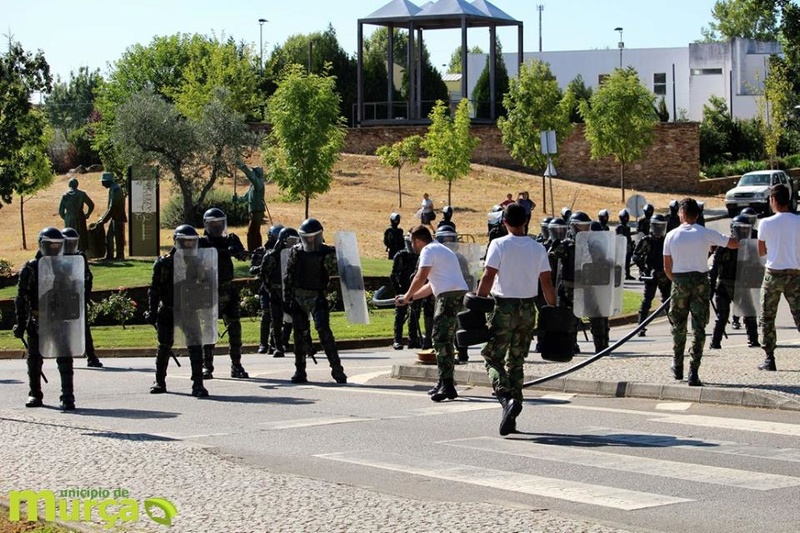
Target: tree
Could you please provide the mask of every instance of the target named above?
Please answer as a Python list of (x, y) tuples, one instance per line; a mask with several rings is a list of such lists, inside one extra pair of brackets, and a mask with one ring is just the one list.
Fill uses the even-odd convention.
[(547, 156), (541, 153), (540, 131), (554, 130), (559, 141), (565, 139), (571, 130), (571, 125), (569, 120), (570, 102), (562, 97), (558, 84), (547, 63), (537, 60), (523, 64), (518, 78), (511, 80), (510, 88), (504, 99), (504, 104), (508, 112), (507, 116), (498, 120), (498, 126), (501, 131), (503, 143), (512, 158), (529, 168), (544, 169), (547, 163)]
[(658, 121), (654, 111), (655, 96), (641, 82), (635, 69), (629, 67), (625, 69), (616, 69), (595, 92), (589, 105), (584, 101), (579, 108), (585, 121), (585, 136), (591, 146), (591, 157), (596, 160), (612, 154), (620, 165), (620, 178), (622, 202), (625, 203), (625, 169), (626, 165), (642, 157), (646, 148), (652, 144), (654, 136), (654, 129)]
[(571, 123), (583, 123), (583, 119), (580, 113), (579, 106), (582, 101), (590, 102), (593, 91), (592, 87), (586, 87), (583, 77), (579, 74), (568, 84), (564, 95), (568, 100), (570, 112), (569, 119)]
[(69, 81), (63, 82), (58, 76), (52, 90), (45, 101), (44, 110), (50, 125), (60, 130), (64, 138), (68, 137), (70, 132), (83, 126), (87, 123), (94, 108), (95, 92), (104, 81), (98, 69), (90, 73), (88, 66), (81, 66), (77, 74), (71, 71)]
[[(448, 67), (448, 73), (462, 73), (462, 60), (461, 56), (462, 52), (462, 46), (460, 45), (452, 52)], [(477, 45), (468, 49), (468, 53), (473, 54), (484, 54), (483, 50)]]
[[(476, 118), (482, 118), (487, 119), (491, 117), (491, 104), (490, 69), (489, 56), (487, 56), (485, 66), (474, 87), (471, 100), (474, 102)], [(496, 117), (506, 116), (507, 112), (502, 100), (509, 89), (509, 77), (502, 53), (502, 46), (498, 39), (496, 44), (495, 71), (496, 102), (499, 103), (499, 107), (496, 111)]]
[(706, 42), (725, 41), (737, 37), (765, 41), (777, 41), (780, 10), (775, 0), (717, 0), (712, 9), (711, 14), (714, 20), (710, 22), (708, 28), (704, 27), (700, 31)]
[(784, 60), (778, 57), (771, 57), (769, 73), (764, 82), (764, 95), (757, 99), (762, 129), (764, 136), (764, 148), (770, 163), (770, 168), (774, 168), (780, 139), (786, 133), (786, 124), (792, 110), (792, 86), (787, 76), (787, 69)]
[(39, 111), (32, 113), (31, 120), (24, 125), (25, 131), (21, 132), (28, 140), (18, 152), (11, 158), (10, 165), (19, 169), (19, 176), (14, 186), (14, 192), (19, 196), (20, 221), (21, 227), (22, 248), (27, 250), (27, 246), (24, 207), (26, 202), (34, 197), (35, 193), (50, 186), (53, 181), (53, 173), (47, 150), (53, 136), (53, 131), (46, 127), (46, 119)]
[(22, 181), (27, 170), (20, 155), (22, 151), (36, 145), (43, 136), (45, 123), (35, 112), (30, 103), (30, 97), (35, 91), (48, 92), (52, 89), (52, 78), (43, 52), (39, 51), (35, 55), (25, 51), (19, 43), (11, 41), (6, 54), (0, 55), (0, 200), (6, 203), (11, 203), (15, 187)]
[(669, 122), (669, 112), (666, 103), (665, 98), (662, 96), (658, 101), (654, 109), (659, 121), (664, 123)]
[(730, 147), (733, 125), (726, 101), (718, 96), (712, 96), (703, 107), (703, 116), (699, 126), (700, 144), (700, 162), (705, 165), (716, 163), (724, 159), (726, 153), (730, 152)]
[(417, 135), (412, 135), (390, 145), (385, 145), (378, 148), (376, 153), (382, 165), (395, 168), (397, 169), (397, 176), (399, 203), (399, 207), (402, 208), (401, 169), (408, 162), (414, 164), (419, 161), (423, 138)]
[(443, 101), (438, 100), (429, 116), (432, 122), (421, 146), (428, 152), (428, 157), (422, 171), (433, 179), (447, 181), (448, 185), (448, 204), (452, 205), (451, 195), (452, 183), (469, 172), (472, 153), (479, 142), (477, 138), (471, 135), (470, 130), (471, 125), (469, 103), (468, 99), (462, 99), (458, 105), (454, 117), (448, 116), (448, 107)]
[(267, 103), (267, 114), (273, 128), (262, 147), (264, 161), (267, 165), (269, 177), (282, 189), (294, 196), (302, 196), (305, 201), (305, 218), (309, 216), (310, 199), (329, 190), (332, 179), (332, 169), (344, 144), (346, 134), (343, 127), (343, 118), (340, 114), (340, 97), (335, 90), (335, 80), (324, 71), (322, 75), (304, 73), (302, 66), (294, 64), (287, 67), (276, 91)]
[(131, 96), (128, 101), (118, 108), (111, 140), (120, 147), (123, 159), (135, 163), (156, 163), (165, 170), (181, 194), (183, 203), (183, 218), (186, 223), (197, 224), (201, 221), (198, 206), (202, 206), (205, 197), (220, 177), (234, 175), (230, 165), (241, 157), (246, 148), (253, 145), (252, 139), (247, 132), (243, 115), (231, 109), (227, 104), (230, 100), (224, 89), (218, 89), (199, 117), (187, 118), (178, 111), (177, 106), (149, 90), (143, 90)]

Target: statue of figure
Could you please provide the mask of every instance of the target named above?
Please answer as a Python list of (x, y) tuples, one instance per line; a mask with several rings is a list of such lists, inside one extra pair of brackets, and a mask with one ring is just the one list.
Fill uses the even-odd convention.
[[(59, 216), (64, 220), (64, 227), (70, 227), (76, 229), (79, 234), (79, 249), (84, 250), (88, 249), (88, 234), (86, 221), (93, 211), (95, 206), (93, 202), (86, 192), (78, 189), (79, 182), (75, 177), (68, 181), (69, 190), (62, 196), (59, 207)], [(87, 209), (84, 212), (84, 205)]]
[(100, 224), (111, 221), (108, 228), (106, 238), (106, 260), (123, 260), (125, 240), (124, 233), (127, 220), (125, 209), (125, 195), (121, 188), (116, 182), (112, 173), (108, 172), (104, 172), (101, 177), (101, 184), (105, 187), (109, 189), (108, 204), (107, 210), (102, 216), (99, 221)]
[(236, 202), (247, 202), (250, 215), (247, 233), (247, 247), (250, 252), (263, 245), (260, 232), (260, 228), (263, 222), (266, 207), (265, 198), (265, 187), (263, 169), (260, 167), (248, 167), (242, 161), (237, 161), (236, 164), (245, 174), (251, 184), (247, 192), (241, 197), (234, 195), (233, 200)]

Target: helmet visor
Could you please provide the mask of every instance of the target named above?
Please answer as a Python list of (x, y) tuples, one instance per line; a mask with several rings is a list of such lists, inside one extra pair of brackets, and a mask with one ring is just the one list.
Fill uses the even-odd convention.
[(322, 231), (320, 231), (310, 234), (304, 234), (300, 235), (300, 240), (302, 247), (305, 252), (316, 252), (321, 250), (323, 242)]
[(667, 226), (666, 222), (658, 221), (651, 221), (651, 225), (650, 230), (651, 234), (656, 237), (661, 237), (665, 236), (666, 232), (666, 226)]
[(573, 234), (583, 231), (589, 231), (591, 227), (591, 222), (574, 221), (570, 223), (570, 227), (572, 230)]
[(39, 250), (43, 256), (58, 256), (63, 254), (64, 248), (64, 239), (53, 239), (41, 238), (39, 244)]
[(227, 230), (227, 217), (217, 217), (215, 218), (208, 218), (204, 219), (204, 225), (205, 229), (209, 236), (214, 237), (221, 237), (225, 235)]
[(548, 224), (544, 222), (540, 224), (540, 232), (543, 238), (546, 240), (550, 238), (549, 226)]
[(79, 238), (65, 238), (64, 243), (64, 255), (74, 255), (78, 253), (79, 242)]
[(752, 226), (748, 224), (734, 223), (731, 228), (732, 230), (732, 236), (738, 240), (747, 239), (751, 237)]
[(184, 255), (189, 257), (198, 255), (197, 254), (199, 243), (199, 236), (176, 235), (174, 240), (176, 249), (183, 251)]
[(566, 237), (568, 226), (561, 224), (554, 225), (552, 224), (548, 226), (550, 237), (554, 240), (564, 240)]

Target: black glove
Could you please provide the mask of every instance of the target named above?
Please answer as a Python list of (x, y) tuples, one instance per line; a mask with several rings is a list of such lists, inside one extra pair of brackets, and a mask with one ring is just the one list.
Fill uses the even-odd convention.
[(24, 337), (25, 329), (23, 325), (19, 324), (15, 324), (12, 329), (12, 331), (15, 337), (21, 339)]
[(146, 323), (155, 326), (157, 322), (157, 313), (158, 312), (149, 310), (144, 312), (144, 318)]

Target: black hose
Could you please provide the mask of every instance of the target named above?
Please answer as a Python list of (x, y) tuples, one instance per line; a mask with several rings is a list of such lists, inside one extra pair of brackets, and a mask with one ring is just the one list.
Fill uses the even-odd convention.
[(534, 386), (563, 376), (571, 373), (582, 368), (611, 353), (624, 344), (642, 330), (660, 314), (670, 303), (672, 297), (668, 297), (655, 311), (636, 327), (612, 345), (589, 358), (567, 369), (523, 383), (523, 388)]
[(387, 286), (381, 286), (373, 295), (371, 302), (376, 308), (393, 308), (396, 306), (394, 298), (384, 299), (381, 298), (387, 290)]

